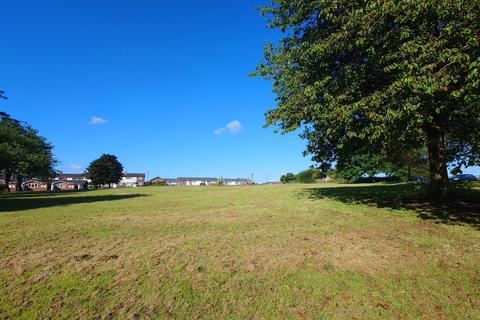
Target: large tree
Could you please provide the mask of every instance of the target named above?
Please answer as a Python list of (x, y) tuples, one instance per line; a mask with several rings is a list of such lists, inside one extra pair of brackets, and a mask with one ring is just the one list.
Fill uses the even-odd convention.
[(118, 160), (116, 156), (108, 154), (103, 154), (102, 156), (95, 160), (91, 162), (86, 171), (87, 177), (92, 180), (92, 184), (96, 186), (108, 185), (110, 188), (114, 183), (118, 183), (121, 179), (123, 175), (123, 166)]
[(0, 119), (0, 171), (5, 177), (6, 190), (10, 191), (9, 184), (12, 176), (16, 178), (17, 182), (16, 190), (20, 190), (23, 179), (36, 177), (48, 179), (55, 174), (54, 167), (57, 162), (52, 153), (53, 146), (43, 137), (39, 135), (37, 131), (27, 124), (13, 119), (6, 115)]
[(476, 0), (431, 0), (419, 1), (397, 0), (352, 1), (344, 0), (272, 0), (271, 4), (262, 8), (262, 13), (268, 16), (272, 28), (280, 28), (284, 35), (277, 44), (266, 44), (263, 60), (255, 73), (273, 81), (278, 106), (266, 112), (266, 125), (279, 125), (285, 133), (304, 127), (302, 137), (308, 140), (306, 153), (313, 153), (313, 159), (327, 168), (334, 162), (348, 163), (350, 158), (372, 153), (385, 162), (400, 163), (406, 153), (427, 148), (431, 183), (440, 183), (448, 181), (447, 165), (456, 167), (478, 165), (480, 160), (480, 2)]

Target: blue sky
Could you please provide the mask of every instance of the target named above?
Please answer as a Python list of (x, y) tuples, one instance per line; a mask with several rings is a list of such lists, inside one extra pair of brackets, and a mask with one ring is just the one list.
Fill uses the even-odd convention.
[(303, 170), (313, 163), (302, 155), (305, 144), (295, 133), (287, 135), (274, 134), (274, 128), (263, 128), (265, 110), (274, 106), (271, 84), (259, 78), (249, 78), (248, 74), (260, 59), (265, 41), (276, 39), (276, 31), (266, 28), (265, 21), (255, 9), (262, 0), (210, 1), (44, 1), (0, 0), (0, 27), (2, 34), (0, 56), (0, 86), (10, 99), (0, 107), (16, 118), (26, 121), (36, 128), (55, 145), (55, 155), (61, 163), (58, 168), (66, 172), (82, 172), (90, 161), (104, 153), (116, 154), (128, 172), (149, 172), (150, 177), (202, 176), (247, 177), (254, 173), (256, 181), (277, 180), (282, 173)]
[(6, 91), (9, 98), (1, 107), (13, 116), (31, 124), (55, 145), (55, 154), (61, 162), (60, 169), (66, 172), (80, 172), (95, 158), (104, 153), (116, 154), (128, 172), (149, 172), (151, 176), (203, 176), (248, 177), (253, 172), (257, 181), (278, 179), (281, 173), (305, 169), (312, 163), (301, 155), (305, 143), (294, 134), (283, 136), (275, 133), (273, 128), (263, 128), (265, 110), (275, 105), (270, 83), (258, 78), (254, 79), (247, 77), (261, 57), (263, 44), (276, 36), (275, 31), (265, 27), (265, 21), (255, 9), (260, 1), (20, 1), (0, 0), (0, 27), (2, 31), (2, 49), (0, 53), (0, 88)]

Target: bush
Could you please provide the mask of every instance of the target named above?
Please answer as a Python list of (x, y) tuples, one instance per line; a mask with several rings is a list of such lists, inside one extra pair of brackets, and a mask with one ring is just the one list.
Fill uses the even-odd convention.
[(315, 168), (311, 168), (300, 172), (296, 175), (296, 181), (300, 183), (315, 183), (317, 179), (320, 179), (324, 177), (324, 176), (320, 169)]
[(291, 173), (287, 173), (283, 175), (282, 175), (280, 179), (281, 182), (284, 183), (290, 183), (295, 182), (296, 178), (295, 174)]

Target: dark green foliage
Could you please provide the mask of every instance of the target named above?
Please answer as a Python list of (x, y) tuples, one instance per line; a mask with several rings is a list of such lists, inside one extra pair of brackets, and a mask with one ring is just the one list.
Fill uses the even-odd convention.
[(375, 155), (367, 154), (358, 154), (360, 155), (355, 155), (347, 159), (340, 159), (344, 161), (342, 161), (337, 164), (337, 169), (340, 173), (341, 178), (345, 179), (347, 181), (355, 181), (366, 176), (371, 177), (383, 171), (380, 168), (382, 165), (380, 157)]
[(282, 175), (280, 179), (281, 182), (284, 183), (290, 183), (295, 182), (296, 178), (296, 175), (292, 173), (287, 173), (283, 175)]
[(99, 186), (107, 185), (111, 188), (111, 185), (120, 181), (123, 175), (123, 168), (122, 164), (118, 161), (116, 156), (108, 154), (103, 154), (101, 157), (91, 162), (86, 171), (87, 177), (92, 180), (92, 184), (98, 187)]
[(309, 169), (299, 172), (296, 176), (296, 182), (301, 183), (315, 183), (317, 179), (320, 179), (324, 177), (324, 176), (320, 170), (316, 168), (309, 168)]
[[(5, 96), (5, 92), (2, 90), (0, 90), (0, 100), (5, 100), (9, 99)], [(0, 118), (2, 119), (6, 118), (10, 118), (10, 116), (6, 113), (2, 111), (0, 111)]]
[(431, 182), (447, 182), (447, 162), (457, 168), (480, 164), (480, 2), (476, 0), (428, 0), (424, 1), (390, 0), (356, 1), (330, 0), (273, 0), (269, 6), (263, 7), (262, 13), (269, 16), (270, 26), (284, 31), (284, 36), (277, 45), (269, 44), (265, 47), (264, 59), (254, 74), (272, 80), (278, 107), (267, 112), (266, 125), (279, 125), (285, 133), (304, 127), (302, 137), (308, 140), (306, 152), (313, 155), (313, 159), (327, 168), (334, 162), (347, 163), (366, 155), (375, 155), (382, 166), (386, 163), (405, 166), (403, 156), (413, 151), (427, 149)]
[[(412, 176), (428, 176), (428, 168), (426, 156), (424, 153), (413, 150), (403, 154), (402, 159), (394, 163), (384, 161), (378, 154), (360, 154), (354, 155), (347, 159), (343, 158), (337, 163), (337, 169), (340, 177), (345, 180), (352, 182), (359, 181), (363, 182), (374, 181), (395, 181), (399, 180), (406, 181), (410, 180)], [(388, 179), (364, 179), (371, 178), (378, 174), (382, 174), (386, 175)]]
[(27, 124), (13, 119), (9, 115), (3, 114), (0, 120), (0, 172), (4, 174), (7, 188), (12, 177), (16, 178), (17, 182), (17, 190), (19, 190), (23, 179), (32, 178), (48, 179), (55, 174), (54, 168), (56, 161), (52, 152), (53, 146), (43, 137), (39, 136), (37, 131)]

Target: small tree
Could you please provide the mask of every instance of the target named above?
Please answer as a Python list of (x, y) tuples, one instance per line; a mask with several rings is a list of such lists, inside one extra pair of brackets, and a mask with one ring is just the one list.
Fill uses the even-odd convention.
[(121, 179), (123, 175), (123, 168), (122, 164), (118, 161), (116, 156), (108, 154), (103, 154), (101, 157), (91, 162), (86, 171), (86, 176), (92, 180), (92, 184), (96, 186), (108, 185), (110, 188), (114, 183), (118, 183)]
[(300, 183), (315, 183), (317, 179), (319, 179), (323, 177), (323, 175), (320, 169), (315, 168), (311, 168), (300, 172), (296, 175), (296, 181)]
[(281, 176), (280, 181), (283, 183), (291, 183), (295, 181), (296, 179), (296, 178), (295, 174), (289, 172)]

